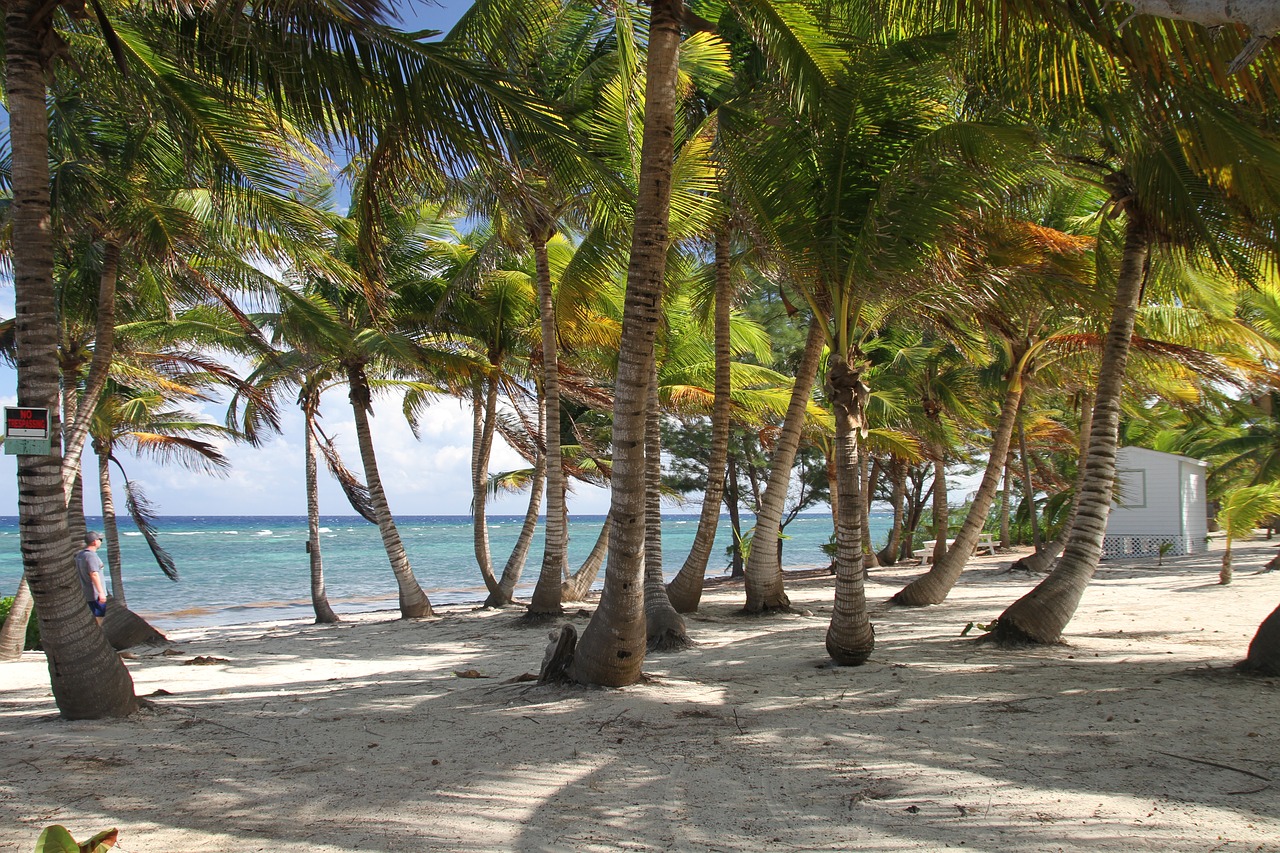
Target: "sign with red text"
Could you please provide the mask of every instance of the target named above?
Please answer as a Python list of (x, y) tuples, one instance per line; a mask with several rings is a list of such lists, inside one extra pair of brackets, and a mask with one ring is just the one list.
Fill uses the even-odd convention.
[(14, 407), (5, 407), (4, 447), (6, 455), (49, 455), (50, 449), (49, 410), (44, 408)]

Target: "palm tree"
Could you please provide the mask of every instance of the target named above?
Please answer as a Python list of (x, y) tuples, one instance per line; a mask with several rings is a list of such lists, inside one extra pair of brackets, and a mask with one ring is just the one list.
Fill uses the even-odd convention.
[[(1012, 641), (1055, 642), (1062, 633), (1099, 561), (1112, 494), (1122, 386), (1140, 301), (1155, 246), (1204, 247), (1221, 266), (1236, 268), (1245, 279), (1252, 275), (1246, 264), (1235, 263), (1249, 242), (1263, 252), (1275, 251), (1265, 236), (1260, 242), (1247, 233), (1253, 223), (1269, 217), (1280, 199), (1280, 144), (1249, 124), (1211, 93), (1200, 93), (1190, 98), (1196, 107), (1173, 116), (1161, 109), (1155, 114), (1127, 115), (1136, 134), (1126, 140), (1111, 138), (1113, 165), (1103, 180), (1111, 192), (1110, 205), (1124, 215), (1124, 235), (1110, 321), (1100, 367), (1082, 490), (1066, 547), (1048, 578), (1004, 612), (996, 624), (996, 637)], [(1233, 166), (1251, 173), (1223, 186), (1214, 170), (1224, 149), (1235, 145), (1247, 145), (1254, 154), (1248, 166)], [(1208, 151), (1197, 143), (1208, 133), (1227, 143)], [(1239, 198), (1236, 191), (1248, 183), (1248, 199)], [(1113, 120), (1125, 114), (1114, 106), (1109, 114)]]
[[(1045, 226), (1013, 223), (995, 225), (1000, 232), (979, 240), (995, 253), (1018, 257), (1020, 270), (1002, 270), (1000, 275), (1011, 274), (997, 301), (977, 315), (989, 330), (1001, 357), (998, 363), (1004, 367), (1003, 392), (998, 421), (991, 433), (991, 445), (983, 476), (953, 545), (940, 558), (936, 557), (930, 570), (893, 596), (894, 603), (920, 605), (940, 603), (950, 591), (974, 551), (998, 489), (1022, 404), (1024, 389), (1059, 339), (1051, 319), (1053, 308), (1041, 302), (1052, 283), (1063, 290), (1056, 304), (1061, 318), (1061, 307), (1092, 268), (1084, 259), (1092, 241), (1075, 238)], [(1017, 296), (1018, 278), (1029, 278), (1034, 291), (1029, 298)], [(985, 272), (995, 272), (990, 264)]]
[[(50, 409), (56, 428), (57, 374), (53, 358), (56, 329), (52, 284), (53, 248), (49, 228), (48, 122), (45, 110), (45, 82), (52, 76), (55, 56), (65, 43), (54, 25), (104, 33), (102, 52), (134, 73), (114, 82), (144, 81), (167, 98), (167, 118), (210, 118), (188, 137), (213, 141), (224, 166), (218, 177), (238, 180), (266, 178), (259, 186), (280, 187), (271, 168), (257, 169), (266, 159), (240, 117), (261, 114), (268, 105), (288, 104), (292, 122), (305, 130), (374, 138), (392, 111), (409, 114), (398, 124), (421, 150), (447, 157), (473, 147), (471, 140), (488, 135), (499, 109), (516, 121), (552, 126), (544, 111), (527, 109), (516, 90), (441, 51), (412, 41), (376, 25), (387, 9), (377, 0), (362, 0), (351, 5), (257, 3), (251, 10), (236, 4), (96, 5), (92, 26), (73, 4), (51, 3), (23, 2), (6, 7), (6, 88), (13, 153), (13, 238), (18, 360), (18, 401), (25, 406)], [(25, 573), (40, 609), (55, 699), (67, 717), (128, 715), (136, 706), (127, 672), (84, 616), (69, 576), (71, 562), (62, 497), (50, 485), (62, 463), (62, 453), (19, 459)], [(89, 37), (78, 40), (78, 67), (87, 67)], [(219, 98), (192, 81), (215, 80)], [(442, 137), (459, 144), (440, 146)]]
[(1225, 546), (1219, 580), (1221, 584), (1228, 584), (1232, 581), (1233, 571), (1231, 545), (1234, 540), (1251, 535), (1254, 529), (1263, 518), (1280, 514), (1280, 485), (1270, 483), (1250, 486), (1229, 492), (1222, 501), (1217, 517), (1218, 523), (1226, 535)]
[(645, 94), (645, 113), (639, 184), (624, 309), (613, 418), (611, 526), (604, 586), (598, 607), (584, 631), (567, 673), (578, 682), (620, 687), (637, 681), (647, 642), (643, 584), (640, 579), (644, 553), (646, 480), (645, 451), (646, 410), (649, 405), (656, 337), (661, 318), (661, 298), (669, 238), (671, 171), (674, 155), (677, 67), (684, 0), (654, 0), (651, 8)]

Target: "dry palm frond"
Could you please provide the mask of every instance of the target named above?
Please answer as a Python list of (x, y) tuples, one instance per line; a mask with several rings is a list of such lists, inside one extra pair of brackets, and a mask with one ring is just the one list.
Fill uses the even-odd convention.
[[(161, 571), (171, 580), (178, 581), (178, 570), (172, 557), (159, 543), (157, 537), (158, 530), (155, 525), (156, 515), (156, 508), (147, 497), (140, 484), (129, 480), (126, 475), (125, 480), (126, 508), (135, 525), (144, 538)], [(113, 458), (122, 473), (124, 472), (118, 461)]]
[(378, 523), (368, 487), (351, 471), (343, 463), (333, 441), (316, 425), (314, 428), (318, 446), (332, 475), (339, 484), (353, 509), (363, 518), (371, 523)]

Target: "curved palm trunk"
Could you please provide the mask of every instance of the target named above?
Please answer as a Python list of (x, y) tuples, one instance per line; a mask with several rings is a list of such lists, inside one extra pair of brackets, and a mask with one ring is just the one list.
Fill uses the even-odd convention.
[(863, 421), (867, 391), (859, 372), (850, 367), (846, 359), (833, 354), (828, 367), (828, 380), (831, 386), (836, 429), (837, 485), (841, 510), (836, 532), (836, 587), (832, 617), (826, 636), (826, 650), (837, 665), (855, 666), (866, 662), (874, 648), (874, 631), (868, 616), (864, 584), (862, 525), (862, 479), (858, 464), (858, 440)]
[(414, 575), (393, 518), (390, 512), (377, 466), (368, 418), (371, 400), (367, 379), (362, 366), (348, 366), (349, 399), (352, 405), (358, 442), (367, 485), (382, 541), (399, 589), (399, 607), (402, 618), (426, 617), (433, 615), (430, 603)]
[[(82, 543), (87, 530), (84, 508), (84, 484), (81, 468), (78, 460), (74, 467), (68, 467), (64, 460), (63, 468), (64, 484), (67, 497), (67, 521), (69, 538), (73, 544)], [(79, 399), (75, 381), (68, 381), (68, 375), (75, 376), (79, 369), (68, 371), (64, 368), (62, 372), (63, 378), (62, 400), (64, 448), (67, 431), (65, 427), (75, 416)]]
[(755, 531), (745, 569), (746, 613), (755, 613), (786, 609), (791, 605), (784, 591), (779, 550), (781, 523), (792, 470), (799, 447), (806, 412), (826, 337), (820, 323), (813, 321), (810, 326), (781, 432), (776, 443), (771, 463), (769, 479), (757, 514)]
[(1043, 573), (1049, 570), (1054, 561), (1064, 548), (1066, 537), (1073, 526), (1079, 507), (1083, 488), (1094, 409), (1094, 394), (1086, 390), (1081, 403), (1081, 424), (1079, 442), (1078, 470), (1074, 486), (1074, 493), (1068, 515), (1062, 527), (1062, 531), (1054, 540), (1032, 554), (1020, 559), (1013, 564), (1012, 569)]
[(730, 346), (729, 338), (733, 287), (730, 274), (730, 245), (727, 225), (722, 223), (716, 234), (715, 253), (716, 284), (714, 318), (715, 375), (713, 404), (711, 416), (711, 442), (707, 468), (707, 487), (703, 497), (698, 527), (690, 552), (680, 570), (667, 588), (667, 594), (672, 605), (678, 613), (696, 612), (700, 602), (707, 566), (713, 549), (719, 522), (728, 452), (731, 409)]
[(520, 533), (505, 566), (496, 592), (491, 592), (484, 603), (485, 607), (506, 607), (512, 603), (515, 588), (523, 571), (537, 526), (547, 467), (546, 454), (539, 454), (535, 462), (530, 498)]
[(645, 565), (644, 576), (647, 646), (650, 651), (683, 649), (691, 646), (684, 621), (667, 597), (663, 573), (661, 490), (661, 449), (660, 430), (661, 422), (655, 361), (650, 383), (646, 430), (646, 448), (645, 452), (646, 480)]
[(974, 550), (999, 487), (1022, 396), (1023, 387), (1020, 375), (1010, 380), (1002, 405), (1001, 414), (993, 439), (993, 446), (979, 487), (954, 544), (940, 560), (935, 560), (930, 570), (894, 595), (892, 601), (899, 604), (917, 606), (941, 603), (953, 588)]
[[(49, 409), (51, 434), (58, 435), (57, 323), (52, 282), (53, 246), (49, 223), (48, 123), (45, 85), (54, 6), (35, 0), (16, 0), (7, 4), (5, 24), (6, 54), (5, 82), (8, 99), (12, 172), (11, 238), (15, 297), (15, 322), (18, 405)], [(127, 715), (137, 708), (131, 677), (86, 608), (75, 572), (66, 522), (66, 490), (63, 484), (61, 449), (55, 446), (47, 456), (18, 456), (18, 504), (24, 571), (37, 608), (55, 702), (64, 718), (77, 719)]]
[(0, 627), (0, 661), (10, 661), (20, 658), (24, 649), (28, 623), (34, 608), (34, 601), (24, 573), (5, 621)]
[(567, 571), (567, 552), (568, 536), (565, 497), (566, 483), (561, 456), (561, 413), (558, 374), (558, 349), (556, 313), (546, 246), (551, 233), (545, 230), (535, 236), (533, 243), (538, 283), (542, 344), (543, 374), (543, 391), (546, 410), (544, 434), (547, 460), (545, 534), (542, 566), (528, 610), (530, 616), (556, 615), (562, 612), (560, 588)]
[(1280, 607), (1277, 607), (1261, 624), (1249, 646), (1246, 659), (1239, 664), (1241, 669), (1264, 675), (1280, 676)]
[(562, 601), (580, 601), (584, 599), (598, 576), (607, 553), (610, 524), (608, 515), (599, 536), (582, 565), (562, 586)]
[(120, 541), (109, 470), (111, 446), (99, 446), (95, 440), (94, 447), (98, 462), (98, 480), (103, 522), (103, 533), (106, 542), (108, 563), (111, 580), (111, 594), (120, 605), (127, 607), (127, 602), (122, 573), (122, 560), (120, 552)]
[(1113, 493), (1122, 385), (1149, 252), (1149, 239), (1138, 215), (1130, 211), (1110, 325), (1103, 351), (1083, 486), (1076, 518), (1067, 536), (1067, 546), (1050, 575), (1001, 614), (993, 632), (1000, 641), (1055, 643), (1071, 618), (1100, 558)]
[[(118, 242), (107, 240), (104, 245), (103, 266), (99, 279), (99, 287), (95, 326), (94, 351), (84, 389), (73, 409), (74, 417), (65, 418), (63, 473), (64, 488), (70, 490), (72, 481), (80, 474), (83, 445), (88, 436), (94, 412), (107, 381), (114, 351), (116, 295), (121, 248)], [(77, 377), (65, 377), (67, 388), (74, 387)]]
[(339, 622), (339, 618), (328, 602), (324, 579), (320, 533), (317, 450), (313, 429), (314, 409), (304, 405), (304, 437), (306, 492), (308, 519), (308, 537), (307, 550), (309, 558), (311, 600), (317, 624), (327, 624)]
[(652, 0), (641, 165), (625, 301), (614, 405), (611, 517), (607, 564), (600, 602), (583, 635), (567, 674), (578, 682), (620, 687), (636, 682), (641, 674), (647, 637), (643, 603), (642, 565), (645, 534), (645, 417), (657, 329), (662, 315), (661, 297), (669, 240), (671, 176), (674, 159), (674, 127), (682, 0)]
[(480, 381), (473, 390), (473, 437), (471, 466), (472, 486), (473, 549), (482, 577), (491, 596), (498, 592), (499, 584), (493, 569), (487, 525), (486, 510), (488, 491), (488, 468), (492, 445), (497, 396), (497, 382), (492, 378), (488, 383), (487, 393), (482, 390)]

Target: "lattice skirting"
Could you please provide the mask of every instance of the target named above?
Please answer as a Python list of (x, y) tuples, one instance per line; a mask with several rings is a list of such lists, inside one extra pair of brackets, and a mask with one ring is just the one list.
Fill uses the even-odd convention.
[(1103, 559), (1123, 559), (1137, 557), (1159, 557), (1161, 545), (1166, 544), (1173, 546), (1166, 552), (1166, 556), (1181, 556), (1189, 553), (1185, 537), (1168, 535), (1122, 534), (1108, 534), (1104, 536)]

